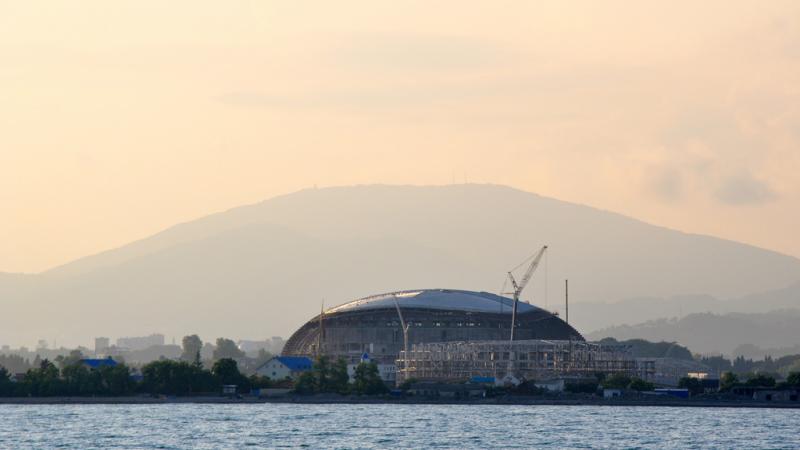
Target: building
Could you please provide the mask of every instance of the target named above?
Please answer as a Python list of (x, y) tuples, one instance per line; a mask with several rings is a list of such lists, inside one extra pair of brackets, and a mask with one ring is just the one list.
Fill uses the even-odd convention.
[(637, 358), (641, 361), (650, 361), (654, 363), (654, 373), (650, 381), (660, 385), (676, 387), (682, 377), (708, 378), (710, 373), (709, 367), (697, 361), (672, 358)]
[(94, 348), (95, 354), (106, 352), (110, 345), (110, 339), (107, 337), (96, 337), (94, 341)]
[(81, 364), (90, 369), (94, 370), (98, 369), (102, 367), (113, 367), (117, 365), (116, 361), (109, 357), (103, 359), (89, 358), (80, 360)]
[(312, 361), (306, 357), (279, 356), (270, 359), (256, 369), (256, 374), (270, 378), (274, 380), (281, 380), (287, 378), (296, 378), (302, 373), (312, 369)]
[(623, 392), (621, 389), (615, 389), (605, 388), (607, 389), (603, 389), (603, 398), (606, 399), (617, 398), (622, 396)]
[(149, 336), (137, 337), (128, 337), (118, 338), (116, 342), (116, 346), (122, 349), (130, 350), (134, 351), (139, 350), (143, 350), (155, 346), (163, 346), (165, 343), (165, 338), (163, 334), (153, 334)]
[[(485, 292), (442, 289), (427, 289), (387, 293), (355, 300), (327, 310), (307, 322), (290, 337), (284, 347), (282, 355), (313, 357), (321, 353), (336, 359), (345, 358), (349, 364), (356, 364), (365, 352), (378, 364), (394, 364), (404, 346), (404, 337), (398, 306), (404, 323), (408, 326), (407, 335), (409, 348), (415, 344), (459, 341), (464, 342), (509, 340), (513, 299)], [(549, 339), (583, 341), (583, 336), (553, 313), (524, 302), (518, 302), (515, 335), (518, 340)]]
[(554, 379), (544, 380), (538, 381), (540, 380), (534, 381), (535, 387), (546, 390), (552, 392), (562, 392), (565, 390), (566, 382), (565, 378), (558, 378)]
[(648, 379), (652, 378), (653, 366), (630, 357), (626, 347), (590, 343), (580, 340), (537, 340), (448, 342), (414, 344), (408, 352), (402, 351), (397, 360), (397, 382), (412, 379), (443, 382), (465, 381), (479, 377), (494, 378), (501, 384), (516, 384), (524, 380), (556, 380), (593, 378), (597, 373), (613, 374), (617, 373)]

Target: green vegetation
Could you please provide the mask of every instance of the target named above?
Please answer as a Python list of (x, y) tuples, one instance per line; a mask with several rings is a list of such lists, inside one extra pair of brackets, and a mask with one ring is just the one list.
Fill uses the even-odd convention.
[(237, 359), (245, 358), (245, 353), (240, 349), (238, 347), (234, 341), (226, 338), (218, 338), (216, 341), (216, 346), (213, 352), (213, 360), (217, 361), (224, 358)]
[(632, 377), (622, 374), (615, 374), (609, 377), (607, 377), (601, 381), (601, 386), (606, 389), (628, 389), (638, 391), (650, 391), (654, 389), (654, 385), (651, 383), (636, 377)]
[(699, 395), (704, 392), (704, 388), (701, 380), (695, 377), (682, 377), (678, 383), (678, 387), (681, 388), (687, 389), (692, 396)]
[(236, 361), (224, 358), (216, 362), (210, 371), (203, 368), (202, 364), (168, 360), (155, 361), (142, 367), (141, 381), (133, 377), (130, 368), (123, 364), (106, 365), (91, 369), (80, 361), (68, 357), (63, 359), (61, 369), (47, 359), (41, 361), (37, 367), (28, 370), (19, 382), (13, 382), (7, 369), (0, 367), (0, 396), (33, 396), (37, 397), (58, 396), (117, 396), (142, 394), (165, 395), (189, 395), (205, 393), (220, 393), (222, 385), (230, 384), (237, 385), (238, 392), (246, 392), (252, 387), (270, 387), (274, 384), (269, 378), (256, 376), (246, 377), (239, 372)]
[(97, 369), (89, 369), (77, 361), (71, 361), (60, 370), (49, 360), (45, 359), (40, 362), (38, 367), (28, 370), (21, 381), (15, 382), (10, 381), (9, 372), (4, 368), (0, 368), (0, 396), (82, 396), (89, 395), (112, 396), (132, 393), (135, 389), (135, 383), (131, 380), (129, 368), (122, 364), (115, 366), (104, 366)]
[[(312, 394), (327, 393), (369, 395), (380, 395), (388, 393), (389, 389), (380, 377), (378, 366), (373, 362), (362, 362), (355, 367), (353, 384), (349, 382), (346, 360), (340, 358), (333, 363), (328, 356), (321, 356), (314, 362), (312, 370), (301, 374), (295, 385), (294, 391), (299, 394)], [(405, 386), (406, 391), (413, 380), (408, 380)]]
[(597, 392), (599, 386), (599, 382), (581, 381), (583, 382), (565, 383), (565, 391), (572, 393), (581, 393), (592, 394)]
[(354, 381), (352, 388), (353, 392), (360, 395), (375, 395), (384, 394), (389, 392), (388, 388), (381, 378), (376, 363), (372, 362), (367, 363), (362, 362), (355, 368)]
[(197, 334), (183, 337), (182, 342), (182, 353), (180, 357), (182, 361), (199, 363), (201, 359), (201, 353), (203, 343)]
[(737, 375), (732, 372), (723, 372), (720, 378), (720, 391), (725, 392), (729, 391), (738, 384), (739, 380)]
[(331, 363), (329, 357), (322, 355), (314, 363), (311, 371), (305, 372), (299, 377), (295, 386), (295, 392), (302, 394), (329, 393), (336, 393), (345, 394), (349, 392), (349, 377), (347, 371), (346, 361), (340, 358), (335, 363)]

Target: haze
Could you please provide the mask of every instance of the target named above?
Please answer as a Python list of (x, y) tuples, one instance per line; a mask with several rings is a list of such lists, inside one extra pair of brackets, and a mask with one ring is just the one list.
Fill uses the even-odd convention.
[(551, 197), (614, 211), (660, 225), (739, 241), (800, 257), (800, 176), (800, 3), (795, 1), (745, 2), (432, 2), (88, 1), (0, 2), (0, 272), (37, 272), (139, 239), (179, 222), (308, 187), (376, 183), (430, 185), (467, 181), (505, 184)]

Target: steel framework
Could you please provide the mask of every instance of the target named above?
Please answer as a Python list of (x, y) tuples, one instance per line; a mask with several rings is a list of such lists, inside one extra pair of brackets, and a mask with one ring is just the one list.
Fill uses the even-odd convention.
[(499, 341), (447, 342), (414, 344), (409, 352), (402, 351), (397, 361), (398, 383), (411, 378), (423, 380), (450, 381), (467, 380), (473, 377), (493, 377), (499, 380), (511, 375), (518, 379), (533, 379), (538, 380), (560, 377), (580, 378), (593, 376), (598, 373), (613, 374), (618, 373), (650, 379), (653, 373), (653, 362), (634, 360), (624, 346), (611, 346), (574, 340), (520, 340), (512, 342)]

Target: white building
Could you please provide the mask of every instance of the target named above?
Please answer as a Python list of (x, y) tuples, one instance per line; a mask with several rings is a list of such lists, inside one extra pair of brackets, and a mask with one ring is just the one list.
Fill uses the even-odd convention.
[(312, 369), (312, 361), (306, 357), (301, 357), (279, 356), (270, 359), (256, 369), (256, 373), (261, 376), (265, 376), (275, 380), (281, 380), (287, 378), (296, 378), (302, 373)]

